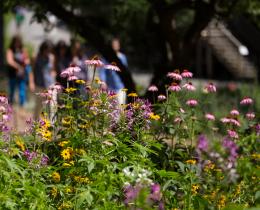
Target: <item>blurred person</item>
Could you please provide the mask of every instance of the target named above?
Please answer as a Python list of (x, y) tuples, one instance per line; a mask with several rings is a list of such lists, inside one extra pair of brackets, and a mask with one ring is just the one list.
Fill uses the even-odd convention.
[[(101, 80), (103, 80), (107, 83), (108, 89), (115, 91), (117, 93), (119, 104), (125, 104), (126, 102), (126, 92), (122, 90), (125, 88), (125, 87), (123, 82), (117, 72), (113, 71), (105, 70), (104, 69), (100, 72), (100, 76)], [(121, 46), (119, 38), (113, 38), (111, 42), (111, 46), (114, 51), (121, 62), (127, 69), (128, 66), (128, 62), (126, 56), (119, 50), (121, 50)]]
[[(120, 77), (116, 71), (111, 70), (103, 68), (102, 67), (99, 71), (99, 75), (100, 79), (106, 83), (107, 89), (116, 93), (117, 95), (118, 103), (121, 104), (125, 104), (126, 100), (126, 94), (124, 90), (123, 92), (124, 86), (124, 85)], [(102, 61), (105, 65), (110, 64), (104, 59), (102, 59)]]
[(55, 48), (55, 67), (57, 74), (56, 78), (57, 82), (58, 82), (64, 87), (66, 87), (67, 81), (66, 83), (66, 79), (62, 78), (60, 75), (62, 71), (69, 67), (71, 60), (71, 58), (69, 48), (64, 40), (60, 40), (57, 44)]
[(23, 113), (24, 109), (23, 110), (26, 100), (27, 86), (27, 82), (29, 82), (29, 87), (31, 91), (34, 91), (34, 86), (33, 77), (30, 64), (30, 59), (28, 54), (26, 50), (23, 46), (23, 44), (22, 40), (20, 36), (16, 35), (12, 39), (9, 47), (6, 52), (7, 66), (9, 81), (9, 100), (10, 104), (14, 104), (14, 99), (16, 87), (18, 86), (19, 92), (19, 104), (21, 108), (21, 112)]
[[(55, 57), (52, 51), (53, 47), (52, 43), (48, 40), (45, 40), (40, 46), (39, 51), (35, 60), (34, 69), (34, 79), (36, 88), (36, 92), (41, 92), (45, 90), (55, 83), (56, 81), (56, 76), (57, 74), (55, 68)], [(36, 97), (36, 103), (34, 117), (35, 119), (39, 118), (41, 112), (42, 106), (42, 101), (40, 97)], [(50, 104), (50, 109), (51, 121), (52, 119), (55, 111), (54, 109), (57, 98), (57, 93), (56, 95), (54, 91), (52, 97), (53, 104)]]
[(119, 50), (121, 49), (120, 40), (117, 38), (113, 38), (111, 44), (112, 48), (115, 52), (117, 56), (121, 62), (125, 67), (128, 67), (128, 62), (126, 57), (125, 54), (124, 54)]
[(75, 75), (79, 78), (78, 79), (86, 81), (88, 80), (88, 74), (87, 69), (85, 63), (86, 58), (87, 60), (87, 56), (85, 54), (84, 50), (80, 41), (78, 40), (73, 40), (71, 46), (71, 60), (70, 64), (75, 65), (81, 68), (81, 69), (82, 70)]
[[(81, 71), (76, 73), (75, 76), (79, 79), (77, 80), (82, 80), (86, 82), (87, 82), (89, 77), (88, 76), (87, 65), (86, 67), (85, 61), (87, 58), (85, 51), (80, 41), (78, 40), (72, 40), (71, 47), (71, 60), (70, 65), (72, 65), (80, 67)], [(83, 98), (86, 98), (87, 96), (86, 90), (84, 84), (79, 84), (74, 82), (70, 82), (70, 86), (73, 86), (78, 89), (76, 93), (75, 94), (83, 96)]]

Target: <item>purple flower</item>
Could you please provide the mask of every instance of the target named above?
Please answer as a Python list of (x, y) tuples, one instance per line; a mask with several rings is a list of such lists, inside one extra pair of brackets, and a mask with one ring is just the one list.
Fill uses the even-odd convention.
[(45, 155), (43, 155), (41, 161), (41, 165), (44, 166), (48, 164), (49, 158)]
[(37, 157), (37, 153), (35, 152), (30, 152), (28, 149), (24, 151), (24, 155), (27, 159), (28, 162), (30, 162), (35, 158)]
[(236, 158), (238, 157), (238, 153), (237, 152), (238, 148), (234, 141), (233, 141), (228, 138), (224, 138), (222, 145), (229, 153), (229, 158), (228, 156), (229, 161), (234, 162), (235, 162)]
[(260, 123), (258, 124), (257, 124), (255, 128), (256, 129), (256, 133), (259, 137), (260, 133)]
[(128, 206), (128, 204), (136, 199), (141, 189), (141, 186), (139, 185), (135, 186), (129, 185), (127, 185), (124, 190), (125, 198), (124, 202), (126, 206), (127, 204)]
[(160, 201), (161, 199), (160, 185), (158, 184), (153, 183), (151, 186), (151, 194), (149, 195), (149, 199), (153, 200), (154, 201)]
[(208, 142), (207, 138), (203, 135), (200, 135), (198, 139), (197, 148), (197, 149), (199, 152), (206, 151), (207, 151), (208, 147)]

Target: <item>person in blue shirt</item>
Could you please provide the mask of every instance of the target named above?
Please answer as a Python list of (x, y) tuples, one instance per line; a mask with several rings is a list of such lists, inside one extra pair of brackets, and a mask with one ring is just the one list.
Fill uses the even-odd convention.
[(117, 56), (122, 63), (125, 67), (128, 67), (128, 64), (126, 56), (119, 50), (121, 49), (120, 40), (118, 38), (114, 38), (113, 40), (112, 38), (111, 46), (112, 44), (112, 48), (115, 52)]
[[(106, 83), (107, 87), (107, 89), (116, 93), (117, 95), (119, 105), (120, 104), (125, 104), (126, 99), (126, 95), (124, 90), (123, 92), (124, 86), (124, 85), (120, 77), (116, 71), (110, 70), (103, 68), (99, 70), (99, 78)], [(102, 62), (106, 65), (109, 64), (106, 60), (102, 59), (101, 58)]]

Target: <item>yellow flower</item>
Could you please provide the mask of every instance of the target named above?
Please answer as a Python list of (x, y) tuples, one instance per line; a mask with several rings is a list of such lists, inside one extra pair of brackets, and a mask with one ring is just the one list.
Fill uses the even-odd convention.
[(63, 202), (58, 208), (58, 210), (69, 209), (73, 208), (72, 207), (72, 204), (69, 202)]
[(67, 88), (64, 90), (68, 93), (72, 93), (76, 91), (78, 89), (74, 88), (70, 87), (71, 88)]
[(19, 139), (18, 138), (15, 142), (18, 147), (20, 147), (20, 148), (23, 152), (25, 150), (24, 143)]
[(238, 184), (236, 188), (236, 190), (234, 194), (235, 197), (239, 195), (241, 192), (241, 184)]
[(88, 129), (90, 126), (90, 125), (86, 123), (84, 124), (80, 124), (79, 123), (78, 128), (84, 129)]
[(42, 120), (44, 122), (42, 126), (43, 127), (47, 128), (51, 127), (51, 124), (49, 120), (44, 117), (40, 120)]
[(63, 147), (70, 142), (66, 141), (61, 141), (63, 142), (59, 142), (58, 145), (62, 147)]
[(68, 193), (66, 194), (71, 193), (73, 192), (73, 188), (71, 187), (66, 187), (65, 189), (65, 193)]
[(222, 196), (221, 194), (220, 199), (218, 202), (218, 208), (220, 209), (224, 207), (226, 202), (226, 198), (223, 194)]
[(76, 83), (79, 84), (85, 84), (85, 81), (83, 80), (76, 80)]
[(74, 161), (70, 161), (69, 163), (63, 163), (64, 168), (65, 167), (69, 167), (74, 165)]
[(122, 90), (121, 88), (121, 91), (126, 92), (129, 90), (127, 88), (123, 88)]
[(212, 200), (215, 200), (216, 194), (218, 190), (217, 191), (213, 191), (210, 196), (211, 201)]
[(55, 198), (57, 197), (58, 191), (56, 187), (52, 187), (51, 192), (50, 190), (51, 195)]
[(42, 135), (43, 139), (48, 140), (46, 141), (51, 141), (52, 133), (52, 132), (48, 130), (44, 130), (46, 131), (43, 131)]
[(90, 181), (88, 177), (74, 176), (74, 180), (79, 183), (83, 183), (86, 184), (90, 183)]
[(134, 109), (138, 109), (140, 106), (140, 104), (136, 103), (134, 103), (132, 104)]
[(131, 92), (133, 93), (129, 93), (128, 96), (129, 97), (138, 97), (137, 93)]
[(83, 149), (76, 149), (76, 151), (75, 152), (80, 155), (85, 155), (86, 153), (87, 152)]
[(255, 153), (251, 155), (252, 159), (260, 159), (260, 154), (257, 154)]
[(150, 118), (154, 120), (159, 120), (160, 118), (160, 116), (159, 115), (155, 115), (152, 111), (150, 114)]
[(72, 118), (70, 117), (65, 117), (63, 118), (62, 119), (62, 125), (68, 127), (66, 126), (70, 126), (72, 122)]
[(68, 160), (71, 159), (72, 153), (72, 149), (71, 148), (67, 148), (67, 149), (62, 150), (61, 155), (64, 160)]
[(206, 172), (210, 172), (211, 169), (212, 171), (215, 167), (215, 164), (210, 161), (209, 162), (205, 167), (204, 170)]
[(95, 78), (95, 81), (98, 85), (101, 81), (100, 78), (96, 77)]
[(52, 179), (56, 182), (60, 182), (60, 174), (57, 172), (53, 172), (52, 175)]
[(195, 184), (193, 185), (192, 186), (191, 190), (193, 195), (196, 195), (199, 188), (199, 185)]
[(196, 160), (187, 160), (186, 163), (188, 164), (195, 165), (196, 164)]

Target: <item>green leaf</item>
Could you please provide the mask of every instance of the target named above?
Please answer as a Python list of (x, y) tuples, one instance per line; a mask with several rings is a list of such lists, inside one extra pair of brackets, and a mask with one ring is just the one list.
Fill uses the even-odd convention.
[(94, 162), (90, 162), (88, 166), (88, 172), (91, 173), (91, 172), (94, 168), (95, 165)]
[(178, 172), (170, 171), (161, 170), (157, 172), (161, 177), (165, 177), (170, 178), (177, 179), (181, 176), (180, 175)]

